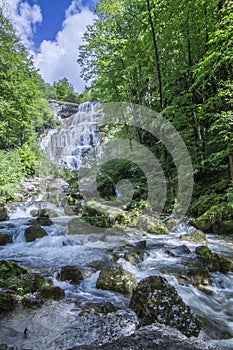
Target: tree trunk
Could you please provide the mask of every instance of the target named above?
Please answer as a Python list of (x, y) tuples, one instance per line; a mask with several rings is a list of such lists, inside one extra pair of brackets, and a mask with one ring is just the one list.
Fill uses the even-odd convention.
[(231, 177), (232, 182), (233, 180), (233, 154), (230, 154), (229, 157), (230, 171)]

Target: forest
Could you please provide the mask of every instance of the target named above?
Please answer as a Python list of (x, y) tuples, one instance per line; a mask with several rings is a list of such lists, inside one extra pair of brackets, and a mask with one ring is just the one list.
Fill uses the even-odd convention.
[[(113, 3), (109, 0), (98, 1), (96, 9), (97, 17), (93, 24), (87, 27), (77, 59), (82, 68), (82, 76), (90, 86), (80, 95), (76, 94), (66, 78), (51, 85), (45, 84), (33, 65), (33, 60), (21, 43), (8, 19), (1, 14), (0, 34), (1, 38), (0, 109), (0, 131), (1, 165), (2, 171), (0, 184), (2, 196), (9, 197), (11, 180), (14, 182), (24, 175), (33, 175), (36, 171), (38, 152), (36, 148), (36, 137), (48, 127), (57, 125), (49, 112), (47, 99), (51, 98), (79, 103), (87, 100), (97, 100), (103, 102), (127, 102), (145, 106), (160, 113), (171, 122), (183, 139), (192, 159), (195, 186), (191, 211), (195, 214), (199, 213), (198, 204), (203, 205), (207, 209), (220, 203), (232, 201), (233, 159), (233, 123), (232, 112), (233, 98), (232, 79), (233, 73), (232, 60), (233, 21), (232, 0), (204, 1), (136, 0), (118, 0)], [(176, 197), (177, 174), (170, 153), (144, 130), (130, 127), (125, 130), (116, 128), (115, 133), (121, 133), (147, 146), (156, 154), (165, 172), (170, 193), (168, 200), (168, 209)], [(18, 165), (12, 170), (11, 156)], [(125, 167), (118, 163), (117, 175)], [(138, 170), (131, 167), (133, 176), (137, 176)], [(112, 177), (116, 176), (113, 169)]]
[[(232, 81), (233, 73), (233, 53), (232, 49), (233, 25), (233, 4), (232, 0), (220, 1), (204, 1), (136, 0), (115, 1), (113, 6), (112, 1), (104, 0), (99, 2), (96, 11), (98, 17), (94, 24), (88, 27), (84, 36), (85, 42), (80, 48), (79, 61), (82, 67), (82, 74), (85, 80), (92, 80), (91, 92), (94, 99), (104, 102), (123, 101), (143, 105), (163, 114), (175, 127), (181, 135), (191, 155), (194, 171), (195, 186), (194, 200), (201, 196), (200, 205), (208, 195), (208, 206), (226, 200), (232, 200), (233, 160), (233, 117), (232, 113), (233, 99)], [(166, 150), (160, 149), (160, 161), (166, 173), (171, 192), (176, 181), (176, 176), (170, 155)], [(153, 140), (140, 129), (140, 142), (153, 146)], [(138, 138), (138, 132), (130, 130), (130, 137)]]

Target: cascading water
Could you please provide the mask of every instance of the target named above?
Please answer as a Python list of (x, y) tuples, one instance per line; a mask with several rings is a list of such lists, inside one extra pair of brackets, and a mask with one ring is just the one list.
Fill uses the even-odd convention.
[[(195, 249), (198, 244), (180, 241), (180, 235), (195, 230), (185, 223), (181, 223), (178, 229), (168, 235), (147, 235), (136, 228), (118, 229), (102, 229), (94, 227), (89, 228), (89, 232), (84, 232), (77, 216), (67, 216), (60, 204), (45, 202), (41, 193), (40, 196), (24, 203), (14, 203), (14, 209), (10, 211), (10, 219), (0, 223), (0, 234), (10, 234), (14, 241), (0, 248), (1, 259), (13, 260), (44, 275), (55, 285), (62, 287), (65, 291), (65, 298), (60, 301), (47, 301), (38, 309), (24, 308), (20, 306), (9, 313), (0, 316), (0, 349), (66, 350), (75, 345), (95, 343), (106, 343), (125, 335), (130, 335), (138, 325), (135, 315), (128, 308), (130, 296), (95, 288), (100, 269), (104, 266), (112, 266), (117, 257), (117, 263), (127, 270), (133, 273), (138, 281), (147, 276), (156, 275), (165, 276), (170, 284), (174, 286), (186, 304), (192, 308), (203, 322), (203, 328), (199, 338), (227, 349), (233, 349), (233, 273), (210, 273), (211, 285), (207, 290), (210, 294), (188, 283), (182, 285), (178, 280), (177, 275), (185, 275), (187, 267), (192, 266), (195, 260)], [(98, 137), (98, 122), (101, 117), (97, 103), (86, 103), (81, 105), (78, 112), (71, 117), (63, 121), (63, 125), (58, 130), (52, 130), (40, 141), (40, 145), (56, 164), (64, 164), (68, 167), (75, 170), (79, 169), (87, 152), (100, 153), (100, 141)], [(31, 242), (26, 242), (24, 233), (26, 228), (31, 225), (33, 211), (43, 208), (56, 211), (57, 216), (53, 217), (51, 226), (42, 225), (49, 235)], [(232, 256), (233, 237), (226, 236), (207, 235), (210, 249), (224, 255)], [(78, 285), (60, 281), (57, 274), (61, 267), (67, 265), (74, 265), (80, 268), (84, 276), (83, 281)], [(106, 314), (85, 314), (85, 305), (90, 302), (111, 302), (118, 311)], [(126, 258), (131, 249), (141, 243), (145, 248), (140, 260), (135, 263)], [(184, 244), (191, 250), (188, 256), (183, 250), (176, 256), (169, 255), (167, 251)], [(27, 337), (24, 337), (24, 328), (28, 329)], [(8, 347), (1, 346), (6, 343)]]
[(101, 115), (98, 102), (85, 102), (79, 106), (78, 112), (66, 119), (62, 121), (62, 125), (57, 129), (50, 130), (47, 135), (40, 140), (39, 145), (48, 155), (55, 164), (61, 165), (73, 170), (78, 170), (84, 161), (86, 161), (89, 153), (97, 156), (100, 151), (100, 140), (98, 136), (98, 122), (100, 121)]

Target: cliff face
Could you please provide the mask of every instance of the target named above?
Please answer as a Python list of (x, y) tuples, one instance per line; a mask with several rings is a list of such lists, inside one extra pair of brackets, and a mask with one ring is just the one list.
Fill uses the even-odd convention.
[(51, 111), (57, 119), (64, 119), (69, 117), (74, 114), (78, 111), (79, 106), (78, 104), (63, 102), (59, 102), (55, 100), (49, 100), (49, 103)]

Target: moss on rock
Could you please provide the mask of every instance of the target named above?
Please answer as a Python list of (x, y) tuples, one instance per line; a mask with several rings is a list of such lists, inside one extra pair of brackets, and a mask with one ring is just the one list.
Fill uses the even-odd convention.
[(134, 310), (138, 317), (140, 318), (142, 325), (148, 325), (157, 322), (165, 324), (176, 328), (188, 337), (195, 336), (197, 337), (201, 329), (201, 325), (188, 306), (182, 300), (173, 286), (169, 285), (166, 279), (160, 276), (151, 276), (141, 280), (134, 289), (130, 302), (129, 307)]
[(187, 234), (183, 234), (179, 236), (180, 240), (183, 240), (196, 243), (203, 243), (207, 242), (207, 238), (205, 234), (199, 231), (195, 231)]
[(169, 232), (167, 228), (164, 223), (160, 220), (151, 216), (145, 215), (141, 215), (138, 219), (137, 224), (140, 228), (150, 233), (159, 234), (168, 234)]
[(131, 273), (116, 265), (115, 267), (106, 267), (101, 270), (96, 284), (96, 287), (100, 289), (112, 290), (118, 292), (127, 293), (131, 293), (134, 287), (137, 283), (136, 279), (135, 278)]
[(217, 253), (213, 253), (209, 248), (208, 246), (200, 246), (196, 248), (195, 252), (198, 256), (200, 260), (207, 269), (211, 272), (223, 272), (221, 273), (233, 272), (233, 261)]

